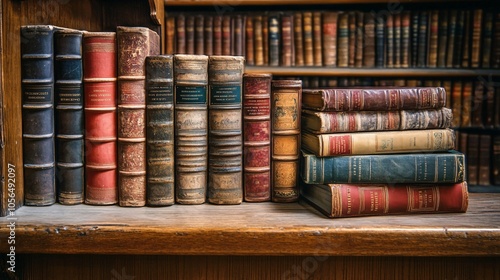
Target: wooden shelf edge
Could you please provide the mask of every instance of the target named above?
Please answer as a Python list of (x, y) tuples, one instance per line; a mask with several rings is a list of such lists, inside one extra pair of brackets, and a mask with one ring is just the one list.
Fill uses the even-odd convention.
[(487, 78), (492, 77), (500, 76), (500, 70), (496, 69), (434, 69), (422, 68), (410, 69), (368, 68), (343, 68), (321, 67), (278, 67), (256, 66), (245, 66), (245, 72), (250, 73), (260, 73), (264, 72), (279, 76), (340, 76), (347, 77), (351, 76), (360, 77), (386, 77), (390, 78), (413, 77), (427, 77), (432, 78), (455, 77), (472, 77), (483, 76)]
[[(209, 5), (218, 6), (226, 6), (230, 7), (237, 6), (271, 6), (294, 5), (315, 5), (322, 4), (326, 5), (347, 4), (382, 4), (387, 3), (387, 1), (381, 0), (311, 0), (307, 1), (297, 0), (290, 0), (286, 1), (278, 0), (241, 0), (234, 2), (223, 2), (211, 0), (164, 0), (166, 6), (211, 6)], [(400, 0), (401, 3), (426, 3), (435, 2), (434, 0)], [(441, 0), (441, 2), (474, 2), (470, 0)], [(486, 2), (489, 0), (476, 0), (475, 2)]]
[[(14, 233), (16, 254), (32, 253), (52, 254), (132, 254), (173, 255), (268, 255), (273, 256), (294, 255), (367, 256), (500, 256), (500, 194), (470, 194), (469, 209), (467, 213), (391, 216), (382, 216), (340, 219), (327, 219), (305, 203), (245, 203), (233, 206), (209, 205), (176, 205), (160, 208), (145, 207), (137, 208), (125, 208), (117, 206), (103, 206), (77, 205), (73, 206), (55, 205), (47, 207), (22, 207), (11, 216), (0, 218), (0, 252), (9, 252), (10, 248), (6, 239)], [(15, 229), (11, 229), (13, 222)]]

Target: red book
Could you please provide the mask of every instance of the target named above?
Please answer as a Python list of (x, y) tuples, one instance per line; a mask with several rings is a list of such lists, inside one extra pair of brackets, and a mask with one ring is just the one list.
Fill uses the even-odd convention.
[(403, 214), (441, 213), (454, 212), (466, 212), (468, 205), (468, 197), (467, 184), (466, 181), (454, 184), (344, 184), (310, 185), (303, 184), (301, 188), (301, 195), (316, 208), (330, 218), (345, 217)]
[(85, 32), (83, 36), (83, 61), (85, 125), (85, 204), (117, 204), (117, 155), (116, 146), (117, 142), (116, 117), (116, 82), (117, 78), (116, 65), (116, 34), (112, 32)]
[(272, 74), (244, 74), (243, 79), (243, 129), (244, 145), (243, 156), (244, 178), (243, 182), (244, 186), (244, 200), (248, 202), (269, 201), (271, 198), (270, 180), (271, 150), (270, 144), (271, 136), (271, 120), (270, 111), (271, 107), (270, 100)]

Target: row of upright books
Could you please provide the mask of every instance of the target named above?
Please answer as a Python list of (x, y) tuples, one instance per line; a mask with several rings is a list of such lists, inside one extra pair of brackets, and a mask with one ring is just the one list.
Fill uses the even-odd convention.
[(224, 14), (212, 12), (169, 12), (166, 16), (166, 53), (233, 55), (245, 55), (247, 65), (266, 66), (301, 66), (415, 68), (500, 68), (500, 12), (493, 9), (473, 8), (439, 10), (405, 9), (382, 12), (352, 10), (348, 11), (325, 10), (321, 11), (243, 12), (228, 12)]

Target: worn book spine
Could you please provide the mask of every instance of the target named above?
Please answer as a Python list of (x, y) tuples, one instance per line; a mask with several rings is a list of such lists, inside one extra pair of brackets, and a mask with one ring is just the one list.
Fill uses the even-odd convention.
[(203, 36), (204, 40), (203, 42), (204, 46), (204, 52), (201, 53), (207, 55), (212, 55), (214, 52), (214, 17), (211, 15), (209, 15), (208, 14), (204, 16), (204, 26), (203, 24), (204, 30)]
[(186, 37), (187, 39), (186, 32), (186, 20), (184, 14), (180, 14), (176, 16), (175, 24), (176, 22), (176, 37), (176, 46), (175, 50), (177, 54), (178, 53), (182, 54), (186, 53)]
[(175, 150), (175, 190), (176, 202), (182, 204), (203, 204), (206, 200), (207, 178), (208, 136), (207, 94), (208, 88), (208, 56), (202, 55), (174, 55), (174, 90)]
[(491, 153), (492, 159), (492, 184), (495, 185), (500, 185), (500, 135), (493, 135), (492, 144), (492, 155)]
[(443, 107), (439, 109), (413, 110), (383, 111), (375, 111), (323, 112), (304, 109), (301, 116), (302, 120), (301, 124), (302, 128), (317, 134), (322, 133), (352, 132), (365, 131), (413, 130), (416, 129), (429, 129), (446, 128), (451, 127), (452, 115), (451, 109)]
[(472, 42), (471, 41), (472, 24), (471, 21), (471, 10), (466, 10), (464, 15), (464, 24), (463, 39), (461, 43), (462, 45), (462, 54), (461, 61), (459, 61), (459, 66), (463, 67), (464, 68), (469, 68), (470, 64), (470, 54)]
[(82, 31), (69, 29), (64, 29), (54, 32), (54, 56), (55, 62), (54, 66), (55, 84), (55, 106), (56, 158), (56, 184), (58, 197), (58, 201), (62, 204), (76, 204), (83, 203), (84, 199), (84, 124), (83, 101), (83, 79), (82, 56)]
[(204, 54), (205, 40), (205, 36), (204, 38), (205, 33), (205, 29), (204, 24), (205, 23), (204, 19), (205, 15), (200, 14), (195, 15), (194, 29), (195, 51), (194, 53), (199, 55)]
[(386, 54), (385, 67), (392, 68), (394, 67), (394, 27), (393, 29), (394, 23), (394, 19), (393, 21), (394, 16), (393, 14), (389, 14), (387, 15), (386, 26)]
[(297, 201), (299, 194), (298, 183), (300, 149), (300, 130), (301, 100), (302, 84), (301, 80), (273, 80), (271, 86), (271, 108), (272, 130), (272, 161), (271, 165), (272, 183), (272, 201), (277, 202), (288, 202)]
[(255, 65), (258, 66), (263, 66), (264, 64), (264, 56), (263, 35), (263, 28), (262, 24), (263, 18), (262, 16), (257, 16), (257, 15), (253, 18), (254, 32), (254, 53)]
[(419, 48), (419, 33), (420, 27), (419, 29), (420, 17), (420, 11), (416, 10), (412, 12), (411, 21), (411, 67), (415, 68), (417, 65), (419, 54), (418, 50)]
[(479, 176), (479, 166), (480, 164), (479, 159), (479, 155), (480, 135), (476, 133), (471, 133), (467, 135), (466, 164), (467, 168), (467, 181), (472, 185), (477, 185)]
[(496, 16), (494, 18), (493, 36), (493, 40), (492, 44), (493, 44), (492, 48), (491, 61), (491, 68), (500, 68), (500, 12), (496, 12)]
[(247, 65), (255, 65), (254, 38), (255, 33), (254, 30), (254, 26), (253, 15), (249, 15), (246, 17), (245, 26), (245, 46), (246, 54), (245, 56)]
[(427, 61), (428, 52), (427, 51), (428, 47), (428, 43), (429, 17), (429, 11), (423, 10), (420, 14), (418, 40), (418, 52), (417, 67), (426, 67)]
[(439, 11), (439, 17), (438, 15), (439, 20), (438, 35), (439, 36), (438, 41), (437, 67), (443, 68), (446, 67), (446, 57), (448, 41), (448, 16), (449, 12), (447, 9), (443, 9)]
[[(223, 15), (222, 24), (222, 55), (231, 55), (233, 48), (240, 51), (242, 50), (242, 34), (244, 28), (241, 22), (241, 15), (236, 15), (233, 20), (235, 21), (234, 30), (231, 27), (231, 23), (232, 19), (230, 15)], [(234, 31), (235, 36), (234, 37), (234, 44), (231, 44), (232, 40), (232, 32)]]
[(175, 188), (174, 181), (175, 174), (174, 165), (174, 119), (173, 96), (173, 55), (157, 55), (146, 57), (146, 115), (147, 119), (146, 138), (147, 143), (146, 150), (146, 159), (147, 163), (146, 168), (147, 179), (146, 198), (147, 205), (156, 206), (165, 206), (174, 204), (175, 200), (174, 192)]
[(195, 54), (195, 15), (191, 14), (187, 14), (185, 17), (185, 40), (186, 48), (184, 53), (189, 54)]
[(213, 19), (213, 54), (216, 55), (222, 55), (222, 15), (215, 15)]
[[(303, 30), (303, 26), (302, 13), (300, 12), (295, 12), (293, 16), (294, 20), (294, 32), (295, 64), (297, 66), (304, 66), (304, 47)], [(336, 44), (334, 46), (336, 49)]]
[[(462, 105), (461, 112), (460, 127), (470, 127), (472, 123), (471, 124), (471, 119), (473, 111), (477, 110), (479, 114), (481, 114), (482, 108), (482, 99), (479, 104), (473, 104), (474, 100), (473, 99), (473, 81), (469, 80), (465, 80), (463, 83), (462, 94)], [(481, 100), (482, 98), (485, 96), (481, 96)], [(476, 105), (478, 107), (472, 107)]]
[(446, 57), (445, 66), (449, 68), (453, 67), (453, 60), (456, 40), (455, 40), (457, 24), (458, 12), (456, 9), (453, 9), (449, 11), (449, 16), (448, 31), (447, 46)]
[(483, 42), (482, 53), (481, 67), (484, 68), (490, 68), (491, 66), (492, 43), (493, 27), (493, 12), (491, 11), (486, 11), (484, 15), (483, 30), (482, 38)]
[(475, 9), (473, 12), (473, 23), (472, 36), (471, 59), (471, 67), (476, 68), (480, 67), (481, 54), (482, 48), (482, 41), (481, 34), (483, 27), (483, 9)]
[(315, 134), (304, 131), (301, 135), (302, 148), (307, 150), (320, 157), (344, 155), (392, 154), (397, 153), (420, 153), (451, 150), (455, 148), (455, 135), (453, 129), (426, 129), (422, 130), (408, 130), (403, 133), (399, 131), (383, 131), (367, 132), (345, 133), (335, 133)]
[(400, 68), (401, 66), (401, 36), (402, 32), (401, 27), (401, 13), (395, 13), (393, 17), (393, 30), (394, 30), (393, 34), (394, 58), (394, 67), (396, 68)]
[[(371, 68), (375, 67), (376, 51), (376, 35), (375, 22), (376, 20), (374, 15), (370, 13), (366, 13), (364, 17), (363, 36), (362, 35), (363, 42), (362, 44), (363, 48), (363, 56), (362, 60), (363, 66)], [(336, 27), (336, 20), (335, 25)]]
[(82, 45), (83, 53), (84, 108), (85, 114), (85, 203), (99, 205), (114, 204), (118, 202), (117, 179), (117, 135), (116, 104), (117, 100), (116, 43), (116, 32), (84, 32)]
[(314, 64), (314, 56), (313, 51), (314, 53), (313, 42), (313, 16), (312, 12), (302, 12), (303, 29), (302, 27), (303, 32), (304, 64), (306, 66), (313, 66)]
[(166, 33), (165, 40), (165, 53), (170, 54), (172, 54), (176, 52), (176, 40), (179, 40), (176, 36), (176, 19), (175, 17), (170, 15), (166, 15), (165, 18), (165, 35)]
[(279, 66), (280, 58), (280, 31), (279, 18), (278, 14), (273, 13), (269, 15), (268, 20), (269, 22), (268, 26), (269, 30), (269, 66)]
[(357, 18), (358, 14), (356, 11), (355, 11), (352, 11), (348, 12), (348, 63), (348, 67), (355, 67), (355, 59), (357, 50), (356, 41)]
[(243, 179), (244, 201), (252, 202), (271, 201), (271, 103), (270, 103), (272, 75), (264, 73), (252, 74), (247, 73), (243, 75), (243, 141), (244, 145), (243, 150)]
[(42, 206), (54, 204), (56, 200), (55, 171), (54, 106), (54, 57), (53, 38), (55, 27), (50, 25), (27, 25), (21, 27), (21, 74), (22, 132), (24, 187), (24, 205)]
[(457, 151), (453, 151), (429, 153), (410, 153), (382, 155), (350, 155), (330, 157), (317, 157), (310, 153), (303, 151), (301, 158), (301, 176), (305, 183), (312, 184), (347, 183), (455, 183), (464, 181), (464, 174), (466, 170), (464, 154)]
[(348, 67), (349, 53), (349, 15), (346, 11), (346, 13), (340, 13), (338, 20), (338, 38), (337, 53), (338, 59), (337, 63), (338, 67)]
[(336, 11), (322, 12), (322, 40), (323, 62), (323, 66), (330, 66), (335, 67), (337, 64), (337, 34), (338, 12)]
[(492, 158), (491, 156), (493, 153), (492, 148), (492, 144), (491, 140), (492, 136), (489, 134), (480, 134), (479, 152), (478, 163), (479, 163), (478, 170), (478, 185), (489, 186), (491, 183), (490, 177), (491, 173), (491, 162)]
[(118, 174), (119, 206), (144, 206), (146, 202), (146, 88), (145, 84), (146, 76), (145, 60), (147, 56), (160, 54), (159, 35), (152, 30), (142, 27), (131, 27), (117, 26), (117, 60), (118, 82), (117, 102), (118, 128)]
[[(375, 40), (376, 48), (375, 46), (376, 66), (379, 67), (385, 67), (385, 20), (383, 16), (377, 16), (375, 19), (375, 28), (376, 26), (375, 35)], [(340, 39), (340, 17), (339, 19), (339, 41)]]
[(460, 126), (462, 117), (462, 96), (463, 82), (460, 80), (453, 81), (453, 82), (451, 94), (451, 103), (453, 115), (452, 127), (456, 128)]
[(453, 54), (452, 65), (455, 69), (461, 67), (463, 54), (463, 41), (465, 25), (465, 12), (464, 10), (460, 10), (457, 15), (456, 31), (455, 38), (455, 49)]
[(403, 11), (401, 18), (401, 67), (404, 68), (409, 68), (410, 66), (410, 37), (411, 31), (410, 33), (411, 12), (409, 11)]
[[(483, 124), (485, 128), (493, 128), (494, 126), (494, 118), (495, 116), (496, 110), (497, 112), (495, 105), (495, 87), (489, 83), (487, 83), (483, 86), (485, 86), (484, 92), (485, 96), (485, 100), (483, 112)], [(494, 111), (495, 113), (490, 113)]]
[(363, 216), (376, 216), (400, 214), (410, 215), (417, 214), (448, 213), (459, 213), (466, 212), (468, 207), (468, 190), (467, 181), (454, 184), (339, 184), (317, 185), (304, 185), (301, 189), (301, 195), (316, 208), (330, 218), (354, 217)]
[[(461, 126), (465, 127), (469, 126), (483, 128), (483, 105), (486, 105), (485, 85), (484, 81), (479, 80), (474, 82), (474, 88), (469, 88), (470, 92), (466, 94), (467, 87), (464, 88), (463, 101), (469, 101), (470, 103), (467, 109), (463, 106), (462, 113), (464, 116), (467, 112), (470, 115), (469, 122), (463, 121)], [(492, 112), (496, 109), (492, 108), (493, 110), (489, 112)]]
[(377, 111), (390, 110), (415, 109), (434, 109), (443, 107), (446, 103), (446, 93), (444, 87), (407, 87), (403, 88), (393, 87), (385, 88), (382, 87), (378, 88), (336, 88), (314, 89), (303, 89), (303, 107), (321, 111), (346, 111), (369, 110)]
[(437, 10), (432, 10), (431, 12), (430, 10), (429, 29), (429, 38), (427, 63), (427, 67), (436, 68), (437, 66), (438, 45), (439, 29), (439, 11)]
[(322, 28), (322, 13), (318, 11), (314, 11), (316, 12), (313, 12), (313, 19), (312, 17), (313, 23), (313, 65), (316, 66), (322, 66), (323, 64), (323, 58), (322, 53), (323, 55), (322, 46), (323, 33)]
[(243, 154), (242, 111), (242, 77), (244, 69), (244, 58), (241, 56), (210, 56), (208, 62), (209, 106), (208, 104), (209, 140), (208, 169), (208, 202), (215, 204), (240, 204), (243, 200), (243, 164), (242, 160)]
[(293, 28), (293, 16), (290, 14), (283, 14), (281, 17), (281, 48), (280, 46), (281, 52), (280, 65), (289, 67), (294, 65), (294, 51)]
[(263, 51), (263, 55), (264, 65), (269, 65), (269, 22), (267, 14), (262, 16), (262, 39)]

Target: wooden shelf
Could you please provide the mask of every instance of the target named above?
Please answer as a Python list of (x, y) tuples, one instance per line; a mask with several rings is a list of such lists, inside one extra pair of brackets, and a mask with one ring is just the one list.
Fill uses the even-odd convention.
[[(165, 0), (165, 6), (226, 6), (230, 7), (239, 6), (268, 6), (291, 5), (324, 5), (347, 4), (387, 4), (387, 1), (381, 0), (311, 0), (307, 1), (299, 0), (290, 0), (286, 1), (280, 0), (241, 0), (233, 2), (220, 2), (212, 0)], [(428, 3), (435, 2), (435, 0), (401, 0), (397, 3)], [(487, 2), (487, 0), (440, 0), (440, 2)]]
[[(236, 206), (202, 205), (177, 205), (161, 208), (124, 208), (116, 206), (97, 206), (81, 205), (71, 206), (55, 205), (48, 207), (23, 207), (17, 210), (14, 216), (0, 218), (0, 236), (10, 235), (9, 222), (15, 221), (16, 254), (33, 253), (80, 254), (138, 254), (195, 255), (325, 255), (348, 256), (500, 256), (500, 194), (477, 194), (471, 193), (468, 213), (438, 214), (407, 216), (385, 216), (339, 219), (327, 219), (304, 202), (287, 204), (271, 203), (245, 203)], [(2, 252), (8, 252), (8, 242), (2, 242), (0, 246)]]
[(361, 77), (383, 77), (392, 78), (415, 77), (427, 77), (431, 78), (452, 77), (474, 77), (481, 76), (485, 77), (500, 76), (500, 70), (496, 69), (440, 69), (418, 68), (414, 69), (394, 68), (342, 68), (320, 67), (278, 67), (256, 66), (245, 66), (245, 72), (250, 73), (257, 73), (264, 72), (279, 76), (328, 76)]

